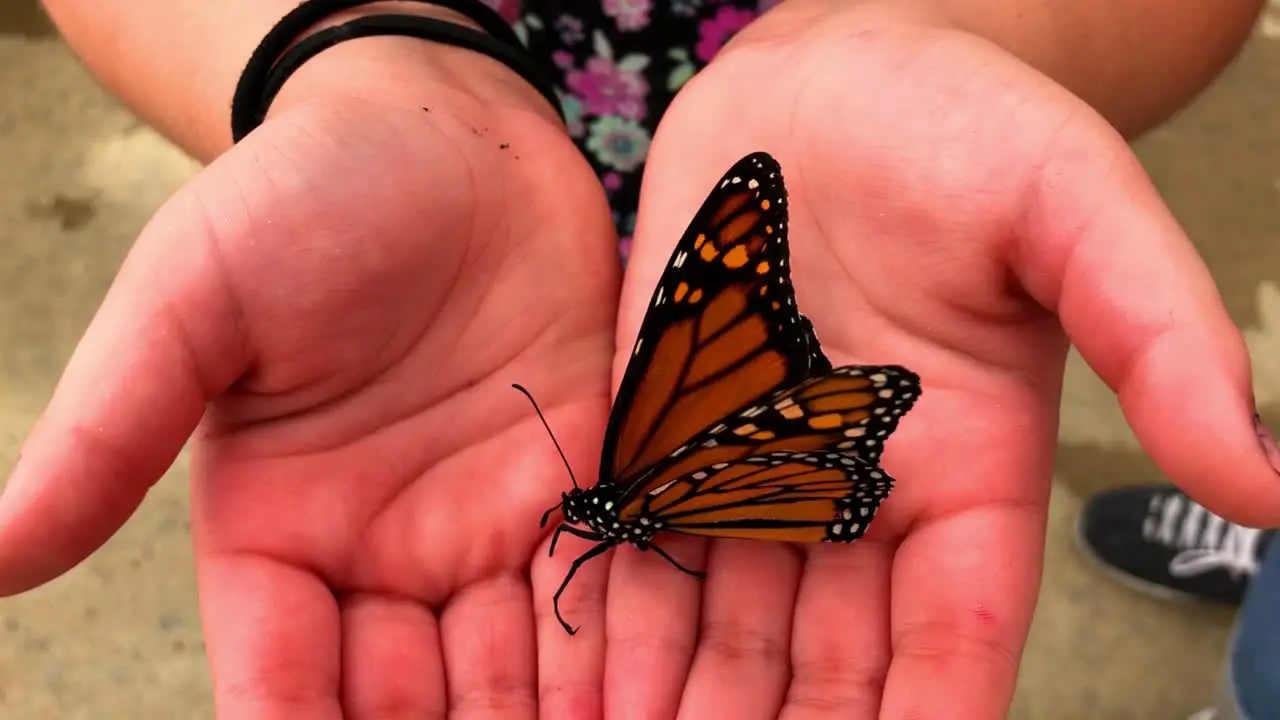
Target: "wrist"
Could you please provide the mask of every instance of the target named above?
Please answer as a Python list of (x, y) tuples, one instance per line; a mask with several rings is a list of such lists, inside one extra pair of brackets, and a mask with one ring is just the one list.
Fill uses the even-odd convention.
[[(278, 95), (269, 104), (267, 120), (300, 105), (338, 102), (380, 105), (387, 108), (420, 110), (434, 104), (467, 114), (469, 110), (479, 114), (478, 121), (496, 111), (530, 113), (546, 121), (559, 124), (558, 112), (536, 88), (505, 64), (477, 51), (440, 42), (399, 35), (375, 35), (336, 43), (303, 62), (286, 80)], [(389, 11), (438, 19), (483, 32), (481, 28), (466, 17), (443, 8), (396, 3)], [(332, 16), (304, 36), (362, 17), (386, 12), (379, 4)]]
[[(1129, 139), (1164, 121), (1212, 82), (1243, 47), (1265, 0), (1247, 0), (1235, 3), (1160, 3), (1153, 0), (1086, 0), (1052, 3), (1027, 3), (1016, 0), (788, 0), (767, 14), (760, 35), (778, 41), (793, 41), (816, 34), (851, 39), (861, 34), (928, 29), (961, 33), (993, 45), (1083, 100)], [(756, 29), (753, 25), (738, 36), (747, 36)]]
[[(76, 0), (42, 0), (62, 36), (100, 83), (142, 120), (201, 162), (209, 162), (231, 146), (230, 107), (237, 81), (255, 47), (280, 18), (297, 6), (299, 0), (134, 0), (123, 3), (87, 3)], [(549, 118), (555, 111), (512, 70), (478, 53), (413, 38), (395, 37), (366, 37), (336, 44), (305, 63), (289, 78), (269, 110), (271, 116), (296, 103), (348, 97), (387, 104), (424, 105), (447, 102), (442, 96), (524, 106)], [(309, 32), (370, 14), (410, 13), (447, 20), (474, 28), (470, 20), (441, 8), (420, 3), (390, 2), (364, 6), (332, 16)]]
[(960, 29), (961, 24), (951, 17), (943, 0), (845, 0), (839, 3), (828, 0), (787, 0), (770, 11), (763, 20), (748, 27), (733, 40), (746, 42), (757, 40), (776, 41), (808, 36), (812, 33), (824, 34), (833, 31), (853, 37), (860, 32), (911, 26)]

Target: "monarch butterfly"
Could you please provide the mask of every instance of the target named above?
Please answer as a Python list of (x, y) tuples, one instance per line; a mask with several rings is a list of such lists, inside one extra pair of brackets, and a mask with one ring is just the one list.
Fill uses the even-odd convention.
[[(570, 636), (577, 632), (560, 614), (559, 600), (577, 571), (588, 561), (622, 542), (655, 552), (680, 570), (701, 578), (704, 574), (684, 567), (652, 541), (660, 530), (698, 536), (800, 542), (851, 542), (862, 536), (894, 481), (878, 464), (885, 441), (922, 392), (918, 375), (898, 365), (833, 367), (822, 351), (811, 323), (798, 311), (790, 278), (787, 232), (787, 195), (778, 163), (767, 153), (755, 152), (736, 162), (715, 186), (675, 248), (650, 302), (608, 421), (598, 483), (587, 489), (574, 485), (541, 519), (542, 528), (557, 509), (564, 515), (550, 542), (551, 555), (562, 532), (597, 543), (573, 562), (553, 599), (556, 617)], [(528, 397), (545, 426), (546, 421), (527, 389), (514, 386)]]

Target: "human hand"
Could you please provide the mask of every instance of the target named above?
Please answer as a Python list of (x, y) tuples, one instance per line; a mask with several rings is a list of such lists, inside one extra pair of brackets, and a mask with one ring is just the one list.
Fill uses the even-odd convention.
[(402, 105), (368, 99), (281, 99), (268, 122), (209, 166), (162, 208), (142, 233), (25, 447), (0, 503), (0, 593), (11, 594), (42, 584), (73, 566), (108, 538), (130, 515), (198, 426), (192, 469), (192, 503), (201, 607), (219, 715), (232, 718), (417, 717), (534, 716), (538, 702), (534, 610), (525, 574), (542, 534), (536, 519), (567, 482), (556, 452), (513, 382), (527, 384), (543, 406), (575, 464), (585, 464), (605, 416), (618, 280), (616, 244), (599, 184), (550, 112), (488, 85), (488, 96), (444, 83), (408, 88), (397, 74)]
[[(630, 717), (1002, 717), (1007, 713), (1039, 583), (1060, 390), (1069, 341), (1116, 392), (1138, 439), (1168, 476), (1217, 513), (1247, 524), (1275, 524), (1280, 515), (1280, 484), (1254, 431), (1248, 357), (1205, 268), (1123, 141), (1096, 113), (1042, 75), (990, 44), (925, 15), (824, 2), (788, 0), (742, 32), (679, 94), (653, 141), (620, 314), (614, 377), (620, 376), (657, 279), (684, 227), (721, 171), (746, 153), (763, 149), (779, 159), (790, 190), (792, 269), (801, 311), (811, 318), (833, 363), (901, 363), (920, 374), (925, 392), (888, 445), (884, 466), (899, 482), (867, 537), (851, 546), (792, 547), (765, 543), (663, 539), (666, 549), (690, 567), (708, 567), (706, 585), (671, 568), (662, 558), (626, 547), (579, 574), (565, 599), (584, 622), (573, 642), (603, 653), (606, 711)], [(562, 552), (571, 559), (582, 547), (565, 538)]]

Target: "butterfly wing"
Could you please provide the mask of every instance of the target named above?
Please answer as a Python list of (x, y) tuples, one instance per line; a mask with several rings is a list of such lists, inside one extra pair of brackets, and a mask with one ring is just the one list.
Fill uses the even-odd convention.
[(853, 542), (864, 534), (879, 507), (892, 489), (893, 479), (882, 469), (847, 451), (803, 453), (780, 451), (720, 463), (689, 473), (644, 498), (643, 516), (656, 529), (701, 536), (798, 542)]
[(722, 463), (737, 463), (753, 456), (768, 456), (774, 453), (812, 454), (834, 460), (836, 455), (853, 457), (870, 467), (876, 465), (883, 451), (884, 443), (896, 428), (901, 417), (913, 407), (921, 392), (919, 377), (905, 368), (893, 365), (875, 366), (845, 366), (781, 390), (710, 427), (674, 450), (669, 460), (622, 493), (617, 502), (619, 520), (633, 521), (639, 518), (654, 495), (665, 493), (671, 486), (692, 474)]
[(896, 428), (901, 417), (913, 407), (920, 394), (919, 376), (904, 367), (893, 365), (877, 366), (845, 366), (777, 392), (766, 401), (748, 408), (730, 420), (718, 424), (688, 444), (686, 449), (728, 447), (798, 450), (827, 447), (849, 452), (872, 464), (878, 463), (886, 440)]
[(600, 483), (629, 486), (670, 458), (672, 452), (702, 431), (781, 389), (802, 382), (815, 369), (830, 369), (808, 321), (798, 313), (791, 284), (787, 243), (787, 199), (779, 165), (766, 153), (751, 153), (729, 169), (708, 197), (675, 248), (650, 303), (614, 405), (604, 443)]

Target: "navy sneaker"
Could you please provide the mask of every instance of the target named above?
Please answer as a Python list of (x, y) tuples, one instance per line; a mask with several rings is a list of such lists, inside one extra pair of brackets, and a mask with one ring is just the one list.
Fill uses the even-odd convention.
[(1096, 495), (1086, 501), (1077, 526), (1077, 540), (1081, 550), (1117, 580), (1147, 594), (1163, 598), (1192, 599), (1240, 605), (1249, 581), (1257, 571), (1262, 556), (1277, 531), (1253, 529), (1231, 523), (1207, 510), (1172, 485), (1123, 488)]

